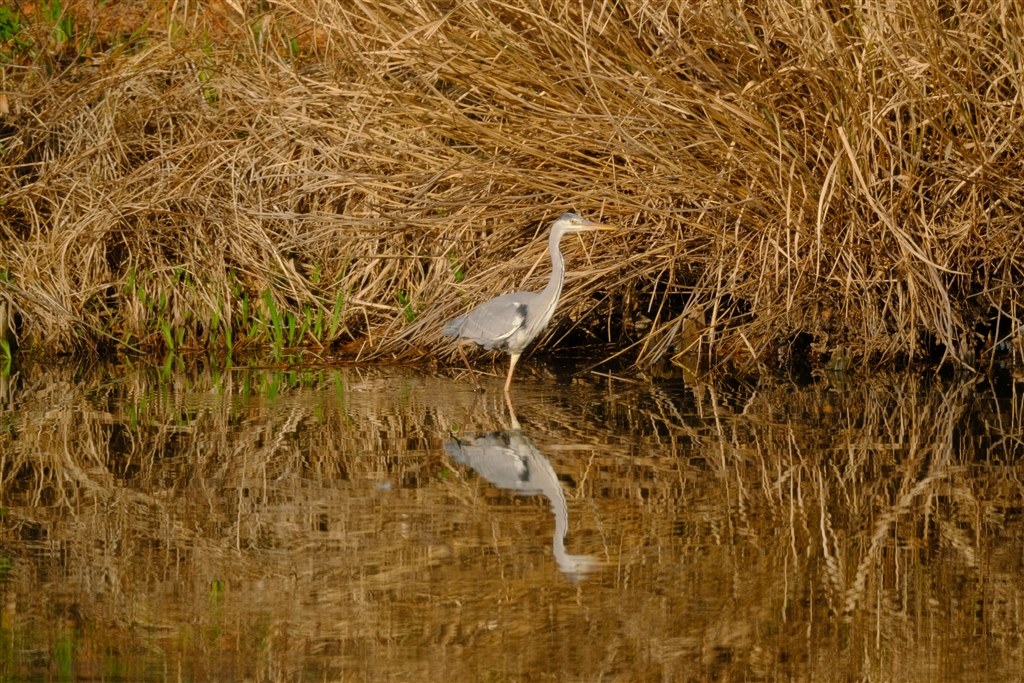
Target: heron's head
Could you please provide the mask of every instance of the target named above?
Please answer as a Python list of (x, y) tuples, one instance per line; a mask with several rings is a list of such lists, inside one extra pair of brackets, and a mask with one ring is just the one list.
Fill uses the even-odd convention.
[(597, 230), (614, 230), (616, 226), (594, 222), (583, 218), (575, 213), (569, 212), (561, 216), (552, 226), (552, 230), (561, 234)]

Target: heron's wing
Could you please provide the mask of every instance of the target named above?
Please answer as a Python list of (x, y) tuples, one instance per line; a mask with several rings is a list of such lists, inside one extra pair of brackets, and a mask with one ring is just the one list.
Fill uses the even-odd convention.
[(454, 319), (445, 326), (444, 331), (445, 336), (456, 336), (470, 340), (488, 349), (503, 348), (511, 337), (525, 325), (527, 318), (530, 293), (515, 293), (501, 296), (481, 304), (467, 314)]
[(530, 460), (536, 457), (537, 451), (531, 440), (519, 432), (497, 431), (473, 438), (453, 438), (446, 442), (444, 446), (446, 452), (456, 461), (470, 467), (493, 484), (501, 488), (514, 490), (521, 495), (533, 495), (542, 491), (531, 479)]

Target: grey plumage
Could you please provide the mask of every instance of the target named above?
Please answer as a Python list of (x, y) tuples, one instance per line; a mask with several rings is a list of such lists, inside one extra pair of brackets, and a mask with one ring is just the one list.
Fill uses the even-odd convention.
[(594, 230), (613, 230), (613, 226), (588, 221), (574, 213), (566, 213), (553, 223), (549, 237), (549, 250), (553, 271), (545, 288), (539, 292), (517, 292), (503, 295), (482, 303), (468, 313), (455, 318), (446, 324), (443, 330), (445, 336), (464, 339), (475, 343), (487, 350), (499, 350), (510, 354), (510, 365), (504, 391), (509, 391), (515, 366), (524, 349), (545, 329), (552, 317), (560, 296), (564, 280), (565, 267), (559, 244), (565, 234)]
[(589, 555), (576, 555), (567, 553), (565, 541), (568, 530), (568, 505), (560, 482), (550, 462), (523, 431), (512, 412), (512, 430), (487, 433), (479, 436), (468, 435), (463, 438), (450, 438), (444, 445), (445, 450), (455, 461), (468, 466), (497, 487), (514, 491), (519, 495), (528, 496), (541, 494), (549, 500), (556, 521), (552, 542), (553, 555), (562, 572), (577, 581), (597, 567), (597, 559)]

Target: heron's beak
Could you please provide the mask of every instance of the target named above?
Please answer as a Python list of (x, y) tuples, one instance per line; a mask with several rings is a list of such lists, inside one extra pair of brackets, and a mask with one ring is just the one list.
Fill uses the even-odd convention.
[(587, 221), (583, 227), (587, 230), (592, 230), (607, 231), (616, 230), (617, 226), (606, 224)]

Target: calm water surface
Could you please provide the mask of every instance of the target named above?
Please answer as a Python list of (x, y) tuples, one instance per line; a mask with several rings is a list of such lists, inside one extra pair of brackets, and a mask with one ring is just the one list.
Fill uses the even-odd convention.
[(821, 381), (801, 388), (787, 383), (647, 384), (593, 377), (520, 378), (508, 407), (495, 378), (479, 396), (469, 381), (392, 368), (164, 372), (140, 367), (64, 368), (25, 368), (0, 389), (0, 681), (47, 680), (162, 681), (409, 681), (1020, 680), (1024, 666), (1024, 404), (1011, 383), (1000, 388), (903, 376)]

